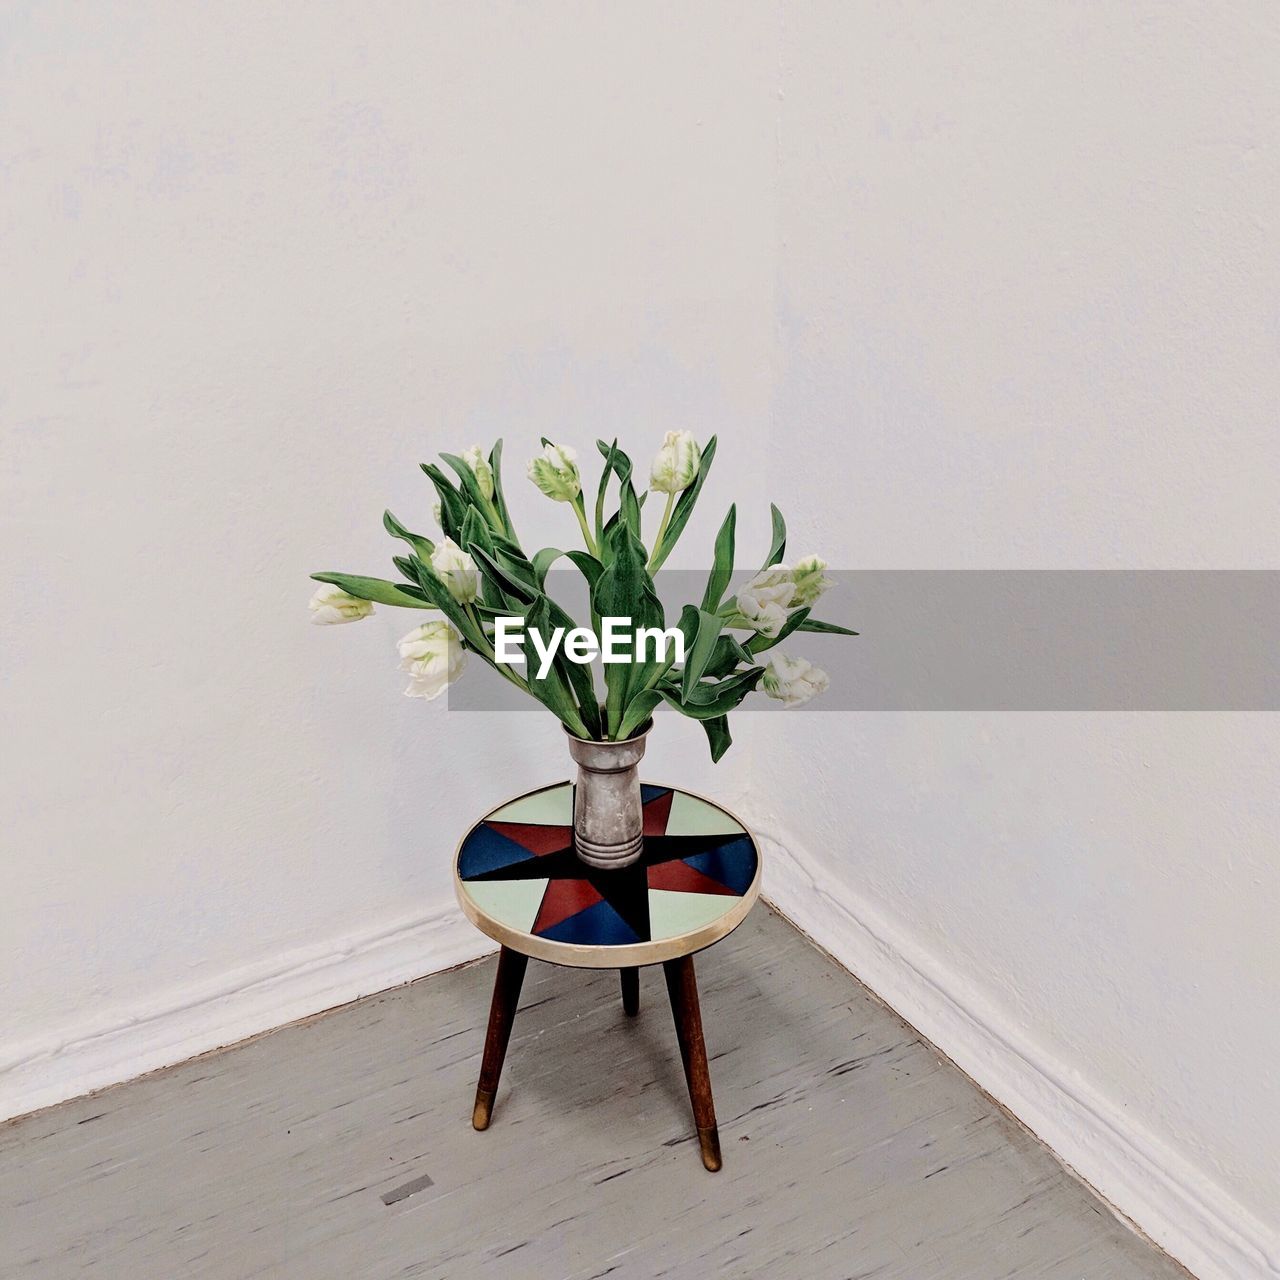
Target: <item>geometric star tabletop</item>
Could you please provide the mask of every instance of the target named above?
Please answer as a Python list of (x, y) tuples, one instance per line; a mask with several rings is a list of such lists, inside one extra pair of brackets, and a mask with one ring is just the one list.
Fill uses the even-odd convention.
[(514, 950), (539, 959), (576, 967), (615, 968), (656, 963), (693, 953), (725, 936), (743, 920), (759, 894), (760, 862), (752, 837), (737, 819), (710, 801), (675, 788), (643, 784), (644, 846), (640, 859), (627, 869), (594, 869), (579, 859), (572, 848), (573, 783), (565, 782), (526, 794), (497, 808), (473, 827), (459, 845), (455, 868), (455, 887), (462, 910), (482, 932)]

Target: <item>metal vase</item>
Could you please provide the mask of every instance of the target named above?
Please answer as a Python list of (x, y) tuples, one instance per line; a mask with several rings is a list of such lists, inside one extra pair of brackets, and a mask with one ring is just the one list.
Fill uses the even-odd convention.
[(609, 742), (585, 740), (568, 733), (570, 755), (578, 766), (577, 783), (574, 792), (574, 843), (577, 856), (588, 865), (600, 869), (616, 869), (629, 866), (639, 859), (643, 846), (643, 810), (638, 765), (644, 754), (650, 724), (646, 724), (638, 734), (624, 741)]

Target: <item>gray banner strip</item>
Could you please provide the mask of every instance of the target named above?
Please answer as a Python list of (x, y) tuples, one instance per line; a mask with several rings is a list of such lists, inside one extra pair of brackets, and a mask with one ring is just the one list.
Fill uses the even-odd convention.
[[(804, 657), (829, 672), (831, 689), (796, 712), (844, 710), (1181, 711), (1280, 709), (1280, 666), (1276, 654), (1280, 629), (1280, 571), (827, 571), (834, 584), (813, 609), (814, 616), (859, 630), (858, 638), (798, 633), (779, 646), (789, 655)], [(448, 691), (451, 709), (542, 709), (473, 659), (463, 679)], [(707, 571), (662, 571), (657, 582), (671, 621), (678, 617), (680, 604), (701, 599)], [(582, 622), (589, 620), (581, 585), (572, 571), (549, 574), (548, 588)], [(755, 710), (777, 705), (754, 695), (743, 706)]]

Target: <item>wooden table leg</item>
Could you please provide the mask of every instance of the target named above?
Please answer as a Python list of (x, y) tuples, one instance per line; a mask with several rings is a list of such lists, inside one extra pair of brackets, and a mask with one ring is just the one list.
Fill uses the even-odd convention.
[(689, 1092), (704, 1166), (709, 1171), (718, 1171), (722, 1164), (712, 1091), (703, 1036), (693, 959), (691, 955), (664, 962), (664, 971)]
[(624, 1010), (627, 1015), (633, 1017), (637, 1015), (639, 1010), (639, 967), (627, 967), (620, 970), (622, 997)]
[(495, 1097), (508, 1044), (528, 959), (525, 955), (503, 946), (500, 951), (479, 1080), (473, 1112), (473, 1125), (476, 1130), (484, 1130), (489, 1126)]

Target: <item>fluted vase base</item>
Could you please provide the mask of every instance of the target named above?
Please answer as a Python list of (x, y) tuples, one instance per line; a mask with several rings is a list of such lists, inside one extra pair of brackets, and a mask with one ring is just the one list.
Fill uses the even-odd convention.
[(643, 852), (643, 810), (638, 765), (643, 756), (650, 724), (646, 724), (637, 735), (620, 742), (595, 742), (568, 735), (570, 756), (579, 767), (574, 793), (574, 848), (579, 859), (589, 866), (603, 870), (624, 868), (635, 863)]

